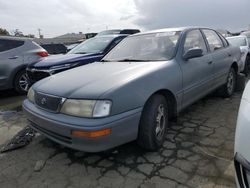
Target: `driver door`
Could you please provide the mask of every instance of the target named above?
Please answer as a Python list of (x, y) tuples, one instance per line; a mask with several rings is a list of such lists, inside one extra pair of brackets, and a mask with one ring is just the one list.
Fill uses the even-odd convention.
[(187, 60), (181, 59), (181, 67), (183, 75), (183, 97), (182, 106), (183, 108), (187, 106), (209, 93), (211, 87), (213, 82), (213, 67), (212, 58), (208, 51), (207, 47), (202, 34), (199, 29), (195, 29), (187, 32), (183, 46), (183, 50), (182, 54), (184, 55), (188, 50), (196, 48), (202, 49), (203, 53), (203, 56), (194, 58)]

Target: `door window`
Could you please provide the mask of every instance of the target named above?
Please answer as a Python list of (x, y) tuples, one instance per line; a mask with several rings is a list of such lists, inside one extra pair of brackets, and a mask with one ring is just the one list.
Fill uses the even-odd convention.
[(204, 55), (205, 54), (207, 53), (207, 50), (205, 42), (201, 33), (199, 30), (192, 30), (187, 33), (184, 45), (184, 52), (185, 54), (188, 50), (193, 49), (202, 49)]
[(211, 52), (215, 51), (224, 47), (222, 40), (220, 38), (216, 32), (212, 30), (203, 30), (203, 31), (208, 42), (209, 46)]
[(24, 43), (24, 41), (12, 40), (4, 39), (0, 39), (0, 52), (6, 51), (12, 49), (22, 46)]

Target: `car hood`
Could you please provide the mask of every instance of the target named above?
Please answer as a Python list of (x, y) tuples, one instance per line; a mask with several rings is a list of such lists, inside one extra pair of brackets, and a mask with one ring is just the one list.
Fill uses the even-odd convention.
[(81, 67), (79, 67), (51, 76), (40, 81), (36, 83), (33, 87), (36, 91), (52, 95), (59, 96), (67, 98), (71, 98), (98, 99), (101, 95), (110, 90), (118, 88), (127, 83), (135, 80), (140, 77), (146, 76), (147, 74), (159, 69), (168, 64), (166, 61), (158, 61), (156, 62), (98, 62)]
[(68, 54), (52, 55), (47, 57), (42, 60), (31, 65), (30, 66), (30, 67), (35, 68), (47, 68), (53, 66), (55, 66), (67, 63), (71, 63), (79, 61), (81, 61), (92, 58), (95, 58), (102, 55), (99, 53), (92, 53), (90, 54)]

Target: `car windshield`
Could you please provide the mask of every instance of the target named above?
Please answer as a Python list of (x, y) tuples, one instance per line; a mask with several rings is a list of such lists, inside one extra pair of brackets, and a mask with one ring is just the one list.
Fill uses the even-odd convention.
[(68, 54), (78, 54), (95, 53), (100, 53), (104, 51), (104, 50), (110, 43), (110, 42), (115, 38), (110, 36), (108, 37), (95, 37), (87, 40), (78, 45), (70, 51), (69, 50)]
[(237, 37), (233, 38), (227, 38), (228, 41), (231, 45), (239, 47), (242, 46), (247, 46), (247, 43), (245, 38), (241, 37)]
[(103, 61), (163, 61), (172, 59), (174, 55), (178, 39), (179, 39), (179, 32), (161, 32), (163, 33), (144, 34), (142, 35), (132, 36), (125, 39), (120, 43), (107, 55), (103, 58)]

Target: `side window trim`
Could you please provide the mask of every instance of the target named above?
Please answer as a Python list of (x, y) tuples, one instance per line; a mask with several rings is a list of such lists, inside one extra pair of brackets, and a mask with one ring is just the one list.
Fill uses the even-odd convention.
[(225, 48), (229, 46), (229, 43), (228, 42), (219, 32), (215, 31), (222, 41), (223, 44)]

